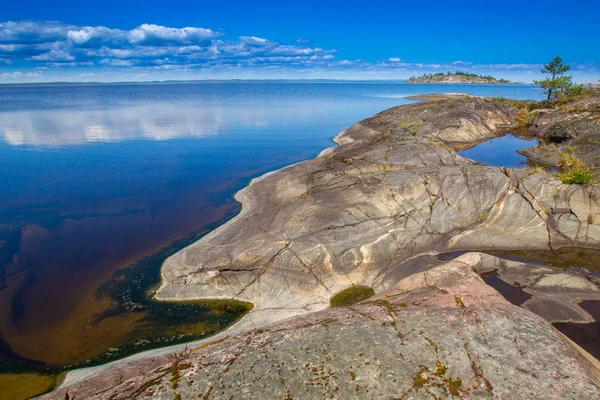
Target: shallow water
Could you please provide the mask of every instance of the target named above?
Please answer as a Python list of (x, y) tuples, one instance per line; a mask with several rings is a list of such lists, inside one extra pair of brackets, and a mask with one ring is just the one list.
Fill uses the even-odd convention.
[[(512, 250), (506, 251), (499, 250), (483, 252), (503, 259), (530, 264), (545, 265), (557, 268), (569, 269), (576, 272), (583, 273), (598, 284), (600, 280), (600, 250), (584, 248), (563, 248), (550, 251), (516, 251)], [(579, 306), (592, 316), (595, 322), (585, 324), (575, 323), (553, 323), (553, 326), (591, 354), (600, 360), (600, 301), (588, 300), (580, 302)], [(511, 284), (507, 283), (499, 277), (496, 271), (481, 276), (487, 284), (495, 289), (511, 303), (520, 306), (533, 297), (523, 290), (527, 287), (517, 283)], [(446, 253), (441, 253), (434, 257), (441, 262), (447, 262), (468, 252), (469, 251), (455, 251)]]
[(498, 274), (495, 272), (491, 272), (493, 273), (486, 274), (482, 277), (487, 284), (495, 289), (504, 297), (511, 303), (516, 305), (521, 306), (528, 300), (533, 297), (524, 291), (522, 286), (517, 283), (512, 285), (507, 283), (498, 277)]
[(600, 346), (597, 344), (600, 343), (600, 321), (587, 324), (561, 323), (555, 323), (553, 326), (580, 346), (597, 359), (600, 360)]
[[(558, 268), (570, 269), (576, 271), (586, 270), (588, 276), (600, 278), (600, 250), (580, 248), (565, 248), (552, 251), (495, 251), (489, 253), (505, 259), (521, 262), (546, 265)], [(554, 327), (595, 357), (600, 360), (600, 301), (588, 300), (578, 304), (594, 318), (595, 322), (585, 324), (577, 323), (553, 323)], [(484, 275), (485, 282), (495, 289), (513, 304), (520, 306), (533, 296), (523, 291), (524, 287), (517, 285), (511, 285), (498, 278), (496, 273)]]
[(146, 300), (145, 292), (158, 282), (158, 271), (164, 258), (234, 215), (240, 208), (231, 197), (253, 177), (315, 155), (332, 144), (329, 139), (349, 125), (389, 107), (409, 103), (403, 96), (439, 92), (459, 92), (493, 96), (500, 95), (521, 99), (540, 99), (537, 88), (526, 85), (428, 85), (370, 82), (340, 83), (254, 82), (209, 82), (199, 83), (99, 85), (28, 87), (0, 87), (0, 304), (0, 370), (5, 371), (35, 366), (35, 361), (55, 367), (118, 356), (152, 346), (209, 334), (231, 323), (242, 311), (229, 312), (211, 307), (159, 305)]
[(538, 140), (529, 140), (521, 138), (509, 134), (504, 136), (492, 139), (478, 144), (466, 150), (457, 153), (463, 157), (468, 158), (483, 164), (495, 166), (500, 166), (508, 168), (517, 168), (526, 166), (527, 162), (527, 158), (517, 153), (517, 150), (528, 148), (536, 145)]
[(492, 251), (486, 251), (486, 253), (510, 260), (521, 262), (546, 264), (553, 267), (560, 268), (571, 268), (576, 269), (583, 268), (587, 270), (593, 275), (600, 277), (600, 250), (587, 248), (562, 248), (551, 250), (512, 250), (506, 251), (502, 250)]

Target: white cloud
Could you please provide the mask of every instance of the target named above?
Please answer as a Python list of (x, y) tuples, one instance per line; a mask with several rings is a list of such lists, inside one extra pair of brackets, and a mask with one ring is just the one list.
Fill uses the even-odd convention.
[(182, 28), (172, 28), (150, 24), (143, 24), (128, 33), (128, 39), (130, 43), (144, 44), (145, 43), (163, 43), (184, 44), (201, 43), (216, 38), (219, 34), (209, 29), (203, 28), (188, 27)]
[(24, 75), (22, 72), (18, 71), (10, 73), (2, 73), (0, 76), (3, 79), (14, 79), (20, 77)]
[(176, 28), (149, 24), (143, 24), (129, 31), (100, 26), (78, 26), (63, 24), (56, 22), (34, 22), (20, 21), (0, 24), (0, 55), (6, 54), (13, 58), (38, 63), (48, 66), (102, 66), (131, 67), (178, 66), (182, 68), (206, 68), (231, 65), (254, 65), (268, 63), (298, 65), (309, 65), (322, 64), (334, 58), (334, 51), (297, 44), (291, 45), (282, 44), (268, 39), (254, 36), (241, 36), (235, 41), (218, 39), (222, 34), (207, 28), (193, 27)]
[(28, 21), (20, 21), (18, 22), (8, 21), (0, 24), (0, 43), (28, 44), (32, 44), (50, 42), (60, 40), (65, 37), (72, 25), (63, 24), (59, 22), (51, 21), (40, 22)]
[(89, 67), (94, 66), (94, 62), (67, 62), (62, 61), (58, 62), (48, 62), (44, 65), (51, 67)]
[(43, 53), (39, 55), (31, 57), (32, 60), (39, 61), (48, 61), (55, 62), (68, 61), (72, 61), (76, 58), (68, 52), (64, 50), (51, 50), (51, 51)]
[(11, 80), (23, 78), (38, 78), (43, 76), (44, 75), (40, 72), (27, 72), (16, 71), (12, 72), (7, 72), (0, 74), (0, 78), (4, 80), (8, 80), (9, 79)]
[(68, 44), (85, 47), (87, 46), (91, 47), (95, 47), (106, 44), (111, 44), (121, 46), (127, 42), (127, 32), (117, 29), (111, 29), (103, 26), (93, 27), (86, 26), (75, 29), (72, 29), (68, 31), (66, 39)]
[(270, 44), (274, 44), (276, 42), (271, 42), (266, 39), (258, 37), (250, 36), (243, 36), (239, 37), (240, 44), (241, 43), (243, 43), (252, 46), (265, 46)]
[(104, 59), (100, 61), (101, 66), (102, 65), (112, 66), (121, 67), (128, 67), (133, 65), (134, 64), (130, 61), (117, 59)]
[[(158, 80), (161, 72), (166, 79), (183, 75), (194, 77), (201, 75), (227, 73), (231, 77), (262, 74), (272, 77), (282, 76), (291, 71), (300, 75), (319, 74), (329, 77), (363, 76), (399, 79), (424, 73), (453, 71), (460, 70), (503, 77), (523, 76), (528, 73), (539, 74), (540, 64), (475, 64), (469, 61), (458, 60), (441, 64), (413, 63), (394, 57), (379, 61), (335, 60), (336, 50), (310, 46), (310, 41), (301, 38), (290, 44), (285, 44), (266, 38), (254, 36), (241, 36), (234, 40), (225, 38), (222, 33), (200, 27), (168, 27), (151, 24), (143, 24), (131, 30), (115, 29), (103, 26), (79, 26), (55, 22), (8, 21), (0, 24), (0, 65), (18, 65), (21, 70), (33, 70), (50, 69), (46, 76), (58, 76), (66, 73), (52, 71), (61, 67), (94, 67), (118, 79), (124, 75), (140, 77), (144, 73)], [(572, 69), (591, 76), (598, 73), (600, 66), (595, 63), (572, 63)], [(25, 79), (28, 77), (4, 71), (3, 79)]]
[(26, 47), (24, 45), (12, 44), (2, 44), (0, 41), (0, 52), (5, 53), (11, 53), (16, 52)]

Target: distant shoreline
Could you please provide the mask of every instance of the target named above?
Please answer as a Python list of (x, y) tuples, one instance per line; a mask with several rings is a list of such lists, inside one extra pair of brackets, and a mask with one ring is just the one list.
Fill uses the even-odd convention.
[[(25, 87), (48, 86), (88, 86), (111, 85), (139, 85), (162, 84), (179, 84), (202, 83), (385, 83), (408, 84), (414, 85), (415, 83), (410, 83), (408, 79), (382, 79), (360, 80), (328, 79), (208, 79), (202, 80), (176, 80), (154, 81), (126, 81), (104, 82), (43, 82), (21, 83), (0, 83), (0, 88), (5, 87)], [(438, 84), (470, 84), (472, 83), (448, 82), (415, 82), (417, 83)], [(533, 85), (533, 82), (511, 82), (511, 84), (522, 85)], [(497, 83), (488, 83), (492, 85)]]
[(450, 72), (444, 73), (442, 72), (434, 74), (427, 74), (417, 77), (411, 77), (408, 81), (408, 83), (424, 83), (457, 84), (513, 84), (517, 83), (506, 79), (500, 79), (487, 75), (480, 75), (472, 73), (467, 73), (458, 71), (456, 72)]

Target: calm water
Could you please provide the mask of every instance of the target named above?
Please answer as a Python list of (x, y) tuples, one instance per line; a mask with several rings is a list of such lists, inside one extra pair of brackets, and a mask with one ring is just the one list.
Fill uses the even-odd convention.
[(427, 85), (392, 83), (207, 82), (203, 83), (99, 85), (50, 87), (0, 87), (0, 369), (13, 369), (18, 358), (22, 365), (44, 364), (62, 366), (106, 356), (108, 348), (117, 355), (119, 349), (138, 350), (146, 346), (146, 338), (155, 345), (202, 336), (225, 326), (240, 315), (241, 311), (210, 307), (194, 308), (162, 307), (146, 300), (145, 291), (157, 282), (159, 265), (166, 256), (238, 212), (239, 207), (231, 197), (254, 176), (311, 157), (332, 144), (330, 138), (353, 123), (389, 107), (409, 103), (403, 96), (422, 93), (456, 92), (523, 99), (539, 99), (541, 95), (534, 86), (458, 85)]
[(487, 165), (500, 166), (511, 168), (516, 168), (523, 167), (527, 162), (527, 158), (517, 153), (517, 150), (528, 148), (537, 144), (537, 140), (526, 140), (509, 134), (508, 135), (492, 139), (481, 143), (471, 148), (457, 153), (463, 157), (471, 159)]
[[(562, 248), (557, 250), (547, 251), (499, 251), (490, 253), (504, 259), (535, 264), (547, 265), (557, 268), (564, 268), (576, 273), (584, 274), (593, 282), (600, 278), (600, 251), (595, 249), (573, 248)], [(554, 323), (552, 325), (600, 361), (600, 301), (588, 300), (577, 304), (593, 317), (594, 322), (584, 324), (578, 323)], [(524, 287), (518, 284), (510, 285), (498, 278), (495, 272), (483, 277), (487, 284), (493, 287), (509, 301), (514, 304), (520, 306), (532, 297), (524, 291)]]

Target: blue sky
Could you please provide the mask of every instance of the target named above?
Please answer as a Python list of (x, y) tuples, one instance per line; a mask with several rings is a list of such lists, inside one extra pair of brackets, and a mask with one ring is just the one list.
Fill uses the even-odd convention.
[(30, 0), (25, 2), (2, 0), (0, 18), (0, 83), (48, 81), (123, 81), (189, 79), (274, 78), (401, 79), (422, 73), (460, 70), (525, 81), (540, 78), (541, 65), (558, 54), (571, 65), (574, 78), (581, 81), (600, 79), (600, 32), (597, 28), (600, 2), (596, 1), (468, 1), (346, 1), (308, 0), (293, 2), (271, 1), (206, 1), (106, 0), (99, 2)]

